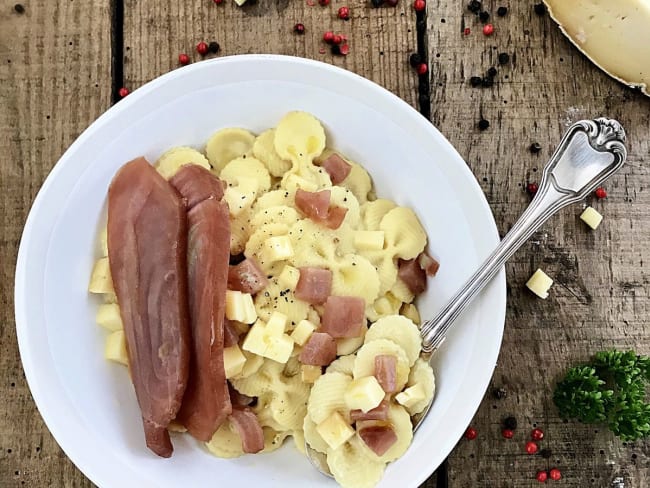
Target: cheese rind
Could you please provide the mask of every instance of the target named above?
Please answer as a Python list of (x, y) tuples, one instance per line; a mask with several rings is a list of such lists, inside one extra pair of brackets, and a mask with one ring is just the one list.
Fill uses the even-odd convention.
[(574, 45), (599, 67), (616, 79), (631, 86), (639, 86), (646, 95), (650, 95), (650, 3), (646, 0), (544, 0), (551, 16), (559, 25), (563, 33), (572, 41)]

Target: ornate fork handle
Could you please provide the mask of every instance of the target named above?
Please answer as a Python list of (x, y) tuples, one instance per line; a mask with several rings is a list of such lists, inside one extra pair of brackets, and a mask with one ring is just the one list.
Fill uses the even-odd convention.
[(444, 307), (435, 318), (426, 321), (421, 328), (424, 351), (431, 352), (440, 346), (452, 324), (473, 298), (496, 274), (506, 262), (543, 223), (559, 210), (583, 199), (623, 166), (627, 156), (625, 132), (621, 124), (611, 119), (600, 118), (580, 121), (570, 127), (544, 170), (537, 194), (529, 206), (493, 252)]

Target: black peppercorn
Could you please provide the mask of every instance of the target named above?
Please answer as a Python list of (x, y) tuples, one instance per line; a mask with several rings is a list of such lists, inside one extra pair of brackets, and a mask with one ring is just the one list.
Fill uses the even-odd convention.
[(25, 12), (25, 7), (21, 4), (15, 4), (14, 7), (15, 12), (19, 14), (24, 14)]
[(508, 8), (504, 6), (502, 6), (497, 9), (497, 14), (499, 17), (503, 17), (507, 14), (508, 10)]
[(482, 119), (478, 122), (478, 126), (479, 130), (483, 131), (488, 129), (490, 125), (489, 121), (485, 119), (481, 118)]
[(500, 65), (504, 65), (509, 63), (510, 57), (507, 53), (503, 52), (498, 55), (498, 61)]
[(213, 41), (209, 43), (208, 48), (209, 52), (216, 54), (217, 53), (220, 51), (220, 46), (218, 42), (214, 41)]
[(477, 0), (472, 0), (468, 5), (468, 10), (474, 13), (478, 13), (480, 11), (481, 7), (481, 2)]
[(490, 67), (487, 72), (487, 76), (490, 78), (492, 78), (496, 77), (497, 73), (498, 73), (496, 68), (494, 67)]
[(371, 5), (372, 3), (373, 7), (378, 8), (382, 6), (384, 2), (384, 0), (371, 0)]
[(469, 81), (471, 86), (474, 87), (480, 86), (482, 83), (482, 78), (478, 76), (472, 76)]
[(489, 77), (484, 77), (482, 80), (482, 86), (485, 87), (490, 87), (494, 85), (494, 81), (493, 78)]
[(417, 53), (412, 53), (409, 57), (409, 63), (411, 67), (416, 68), (417, 68), (417, 66), (423, 62), (422, 57)]
[(481, 22), (485, 23), (489, 20), (490, 16), (490, 15), (487, 11), (483, 11), (479, 13), (479, 18)]
[(517, 421), (515, 417), (511, 416), (505, 419), (503, 423), (504, 427), (511, 430), (516, 430), (517, 426)]
[(542, 16), (546, 13), (546, 8), (545, 4), (540, 2), (540, 3), (534, 5), (534, 10), (537, 15)]
[(530, 145), (529, 149), (531, 153), (535, 154), (540, 152), (542, 148), (541, 149), (541, 145), (537, 142), (535, 142)]

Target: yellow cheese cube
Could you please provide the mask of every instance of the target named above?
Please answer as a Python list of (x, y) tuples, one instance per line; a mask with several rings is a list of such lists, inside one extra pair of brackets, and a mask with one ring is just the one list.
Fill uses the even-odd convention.
[(233, 320), (249, 324), (254, 323), (257, 318), (257, 313), (253, 301), (252, 296), (238, 291), (228, 290), (226, 292), (226, 319)]
[(602, 215), (592, 207), (587, 207), (580, 216), (580, 219), (587, 224), (590, 228), (594, 230), (598, 228), (603, 219)]
[(267, 346), (266, 342), (265, 323), (261, 320), (257, 320), (248, 332), (242, 344), (242, 348), (245, 350), (258, 355), (263, 356)]
[(243, 369), (246, 359), (238, 345), (234, 345), (224, 349), (223, 355), (226, 378), (229, 379), (241, 373)]
[(320, 366), (308, 365), (301, 365), (301, 380), (305, 383), (314, 383), (322, 374), (322, 369)]
[(283, 288), (288, 288), (294, 291), (300, 278), (300, 271), (296, 268), (289, 265), (285, 265), (282, 271), (278, 277), (278, 281), (279, 285)]
[(242, 348), (247, 351), (273, 360), (282, 363), (286, 363), (290, 357), (293, 350), (293, 342), (289, 336), (285, 334), (275, 335), (269, 331), (264, 321), (258, 320), (251, 328), (243, 342)]
[(286, 327), (287, 321), (288, 320), (287, 316), (279, 312), (273, 312), (266, 325), (266, 334), (273, 336), (279, 337), (283, 335)]
[(553, 284), (553, 280), (540, 269), (537, 270), (531, 277), (526, 284), (526, 287), (530, 289), (534, 294), (543, 299), (546, 299), (548, 296), (548, 291)]
[(382, 250), (384, 246), (384, 231), (356, 231), (354, 234), (354, 246), (359, 250)]
[(414, 304), (410, 303), (406, 303), (402, 305), (400, 313), (404, 316), (408, 318), (412, 321), (417, 325), (420, 325), (421, 319), (419, 312), (417, 308)]
[(100, 243), (102, 255), (104, 257), (108, 256), (108, 244), (107, 227), (104, 227), (102, 231), (100, 233)]
[(263, 356), (280, 363), (285, 364), (291, 356), (294, 344), (290, 337), (285, 334), (279, 337), (273, 336), (266, 336), (267, 347)]
[(338, 412), (334, 412), (316, 427), (317, 431), (325, 441), (332, 449), (336, 449), (343, 444), (353, 436), (355, 432), (348, 424)]
[(96, 316), (96, 322), (103, 327), (111, 331), (123, 330), (123, 325), (118, 304), (112, 303), (106, 303), (99, 306)]
[(353, 380), (348, 386), (344, 394), (344, 400), (347, 406), (350, 410), (361, 409), (364, 413), (378, 406), (385, 397), (385, 393), (378, 381), (374, 376), (368, 376)]
[(106, 339), (104, 352), (105, 358), (128, 366), (128, 356), (126, 346), (125, 334), (123, 330), (118, 330), (108, 335)]
[(400, 404), (407, 408), (411, 407), (417, 403), (425, 399), (426, 395), (423, 386), (420, 384), (416, 384), (412, 386), (407, 388), (403, 391), (399, 393), (395, 396), (395, 400)]
[(89, 286), (89, 292), (94, 293), (114, 293), (114, 291), (110, 269), (109, 261), (107, 257), (103, 257), (96, 262), (93, 269)]
[(268, 263), (285, 260), (293, 256), (294, 252), (289, 236), (274, 236), (265, 240), (260, 253), (262, 262)]
[(312, 334), (316, 330), (316, 326), (307, 320), (301, 320), (291, 334), (290, 336), (297, 345), (303, 346), (307, 341)]

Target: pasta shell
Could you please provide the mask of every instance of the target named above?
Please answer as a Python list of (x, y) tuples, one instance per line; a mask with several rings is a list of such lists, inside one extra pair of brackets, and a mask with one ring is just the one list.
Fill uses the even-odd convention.
[(204, 155), (195, 149), (183, 146), (173, 148), (164, 153), (158, 160), (154, 166), (157, 170), (164, 178), (169, 179), (183, 166), (189, 164), (195, 164), (210, 170), (210, 164)]
[(226, 164), (234, 159), (249, 153), (252, 149), (255, 139), (255, 135), (245, 129), (235, 128), (226, 128), (216, 132), (211, 136), (206, 145), (206, 151), (207, 157), (215, 172), (219, 174)]

